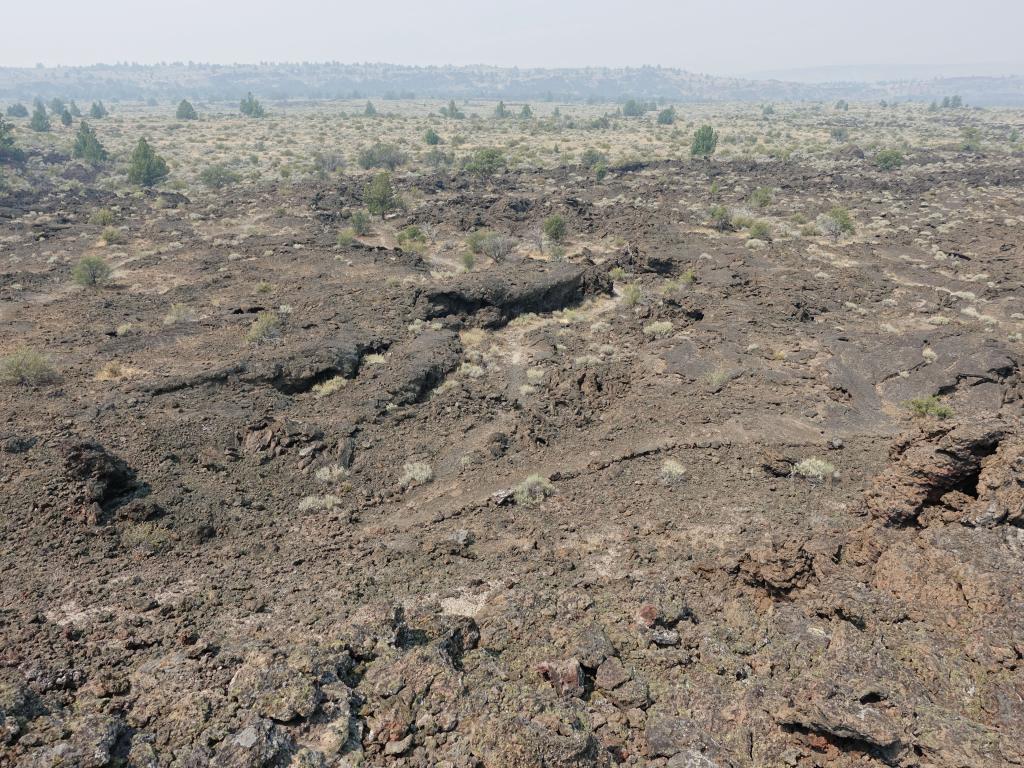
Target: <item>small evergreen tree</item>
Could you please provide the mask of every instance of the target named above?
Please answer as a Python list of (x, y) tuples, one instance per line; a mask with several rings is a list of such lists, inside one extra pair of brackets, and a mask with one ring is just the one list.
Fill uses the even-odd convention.
[(634, 117), (641, 116), (644, 111), (643, 105), (635, 99), (630, 99), (622, 106), (622, 115), (626, 117)]
[(428, 128), (425, 134), (424, 139), (426, 143), (431, 146), (436, 146), (442, 143), (442, 140), (439, 134), (432, 128)]
[(27, 117), (29, 114), (28, 110), (22, 103), (16, 103), (7, 107), (6, 113), (8, 117), (16, 117), (20, 118)]
[(497, 119), (502, 119), (508, 117), (509, 111), (505, 105), (503, 101), (499, 101), (494, 110), (494, 117)]
[(7, 161), (14, 161), (19, 160), (23, 157), (22, 152), (15, 145), (13, 125), (0, 118), (0, 162)]
[(52, 128), (44, 106), (41, 102), (37, 102), (31, 119), (29, 125), (32, 130), (39, 132), (48, 132)]
[(156, 154), (145, 138), (140, 138), (131, 155), (128, 174), (128, 178), (131, 183), (146, 187), (154, 185), (167, 176), (169, 172), (167, 164), (163, 158)]
[(106, 160), (108, 156), (106, 151), (99, 141), (93, 128), (87, 122), (81, 121), (72, 152), (75, 158), (82, 159), (94, 165), (98, 165)]
[(101, 100), (96, 102), (93, 102), (90, 108), (90, 117), (94, 119), (101, 119), (106, 117), (110, 114)]
[(459, 110), (453, 98), (446, 107), (442, 107), (440, 113), (445, 117), (452, 119), (463, 119), (466, 115), (461, 111)]
[(700, 157), (706, 160), (713, 154), (717, 146), (718, 138), (718, 133), (709, 125), (703, 125), (695, 132), (691, 148), (691, 155), (695, 157)]
[(240, 105), (240, 110), (241, 114), (254, 118), (261, 118), (265, 116), (265, 110), (261, 103), (249, 92), (246, 97), (241, 100)]
[(364, 115), (368, 117), (373, 117), (377, 115), (377, 111), (375, 107), (371, 101), (367, 101), (364, 110)]
[(65, 107), (65, 103), (59, 98), (54, 97), (49, 104), (49, 111), (53, 114), (58, 116), (64, 111)]
[(367, 185), (364, 190), (363, 201), (367, 209), (371, 214), (380, 216), (383, 221), (387, 213), (401, 208), (403, 204), (393, 185), (391, 176), (388, 172), (384, 171), (377, 174)]
[(60, 114), (61, 122), (63, 126), (68, 127), (72, 125), (73, 119), (70, 111), (65, 107)]
[(961, 129), (962, 140), (961, 145), (961, 149), (966, 152), (979, 152), (981, 149), (981, 132), (977, 127), (969, 126)]
[(80, 109), (74, 100), (71, 100), (69, 103), (67, 108), (72, 117), (77, 118), (81, 118), (82, 114)]
[(660, 111), (657, 118), (657, 123), (660, 125), (671, 125), (675, 122), (676, 116), (676, 112), (673, 107), (669, 107)]
[(533, 116), (533, 112), (531, 108), (528, 104), (524, 104), (521, 109), (519, 117), (522, 119), (531, 119)]
[(176, 111), (176, 118), (180, 120), (195, 120), (199, 118), (196, 111), (192, 104), (187, 100), (183, 99), (179, 104)]

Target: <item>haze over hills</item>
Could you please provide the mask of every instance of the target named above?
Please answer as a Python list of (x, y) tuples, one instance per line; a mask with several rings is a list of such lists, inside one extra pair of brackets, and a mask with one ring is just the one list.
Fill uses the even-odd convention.
[[(189, 62), (151, 65), (123, 64), (70, 67), (0, 68), (0, 100), (43, 98), (171, 99), (186, 97), (213, 100), (234, 100), (250, 90), (268, 100), (350, 98), (490, 98), (573, 101), (642, 98), (679, 102), (846, 100), (857, 101), (929, 101), (956, 93), (973, 106), (1024, 106), (1024, 76), (916, 77), (880, 82), (856, 81), (856, 75), (870, 76), (871, 67), (855, 71), (845, 68), (791, 71), (788, 79), (723, 77), (663, 67), (550, 69), (482, 66), (414, 66), (385, 64), (299, 63), (273, 63), (220, 65)], [(809, 82), (814, 73), (827, 80)]]
[(999, 79), (1024, 73), (1024, 61), (1000, 61), (996, 62), (983, 62), (966, 65), (953, 63), (929, 64), (885, 64), (881, 63), (817, 66), (765, 69), (738, 73), (745, 77), (756, 80), (777, 80), (810, 84), (819, 83), (873, 83), (975, 77)]

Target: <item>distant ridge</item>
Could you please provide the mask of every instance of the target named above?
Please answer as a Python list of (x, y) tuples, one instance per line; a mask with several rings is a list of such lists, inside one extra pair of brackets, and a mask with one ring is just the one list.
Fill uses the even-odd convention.
[(192, 98), (233, 101), (250, 90), (266, 100), (357, 98), (501, 98), (509, 100), (612, 101), (633, 98), (657, 99), (676, 103), (802, 101), (845, 99), (849, 101), (929, 101), (957, 93), (972, 106), (1024, 106), (1024, 77), (954, 77), (909, 79), (890, 82), (805, 82), (713, 76), (660, 67), (539, 69), (480, 66), (447, 67), (325, 62), (221, 65), (186, 63), (148, 65), (122, 64), (75, 67), (0, 68), (0, 101), (58, 97), (83, 99), (96, 98), (132, 100)]

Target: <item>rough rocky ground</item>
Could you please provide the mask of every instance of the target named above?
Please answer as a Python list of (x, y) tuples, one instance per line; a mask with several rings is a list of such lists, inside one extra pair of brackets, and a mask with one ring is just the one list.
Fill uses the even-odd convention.
[[(1003, 766), (1024, 764), (1024, 436), (1021, 431), (1022, 167), (1015, 161), (920, 156), (888, 175), (850, 154), (827, 164), (662, 162), (614, 170), (600, 183), (572, 168), (509, 172), (488, 183), (453, 174), (402, 177), (401, 188), (419, 202), (362, 242), (336, 246), (336, 231), (359, 202), (358, 181), (247, 186), (202, 205), (178, 194), (121, 195), (101, 190), (19, 193), (1, 208), (0, 351), (26, 344), (50, 356), (60, 381), (0, 391), (0, 766), (9, 766), (719, 766)], [(572, 241), (562, 262), (531, 253), (456, 273), (458, 245), (468, 230), (484, 225), (526, 240), (553, 211), (566, 217)], [(774, 188), (775, 241), (755, 244), (705, 227), (712, 178), (726, 204), (741, 205), (754, 187)], [(808, 202), (849, 206), (859, 232), (838, 242), (801, 238), (783, 222)], [(117, 268), (110, 286), (84, 291), (67, 280), (77, 256), (102, 251)], [(128, 240), (103, 248), (88, 215), (99, 206), (111, 207)], [(387, 234), (410, 223), (435, 233), (426, 254), (402, 252)], [(278, 312), (280, 335), (257, 345), (242, 339), (261, 310)], [(952, 417), (913, 419), (906, 401), (937, 394)], [(837, 475), (820, 482), (793, 472), (802, 459), (827, 460)], [(513, 493), (532, 474), (548, 479), (551, 495)], [(176, 303), (195, 313), (164, 322)]]

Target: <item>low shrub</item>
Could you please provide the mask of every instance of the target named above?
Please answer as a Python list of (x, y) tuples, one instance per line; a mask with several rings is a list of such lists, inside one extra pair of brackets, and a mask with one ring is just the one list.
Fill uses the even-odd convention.
[(907, 402), (907, 407), (913, 417), (920, 418), (934, 417), (938, 419), (945, 419), (950, 417), (954, 414), (952, 408), (942, 402), (938, 397), (933, 395), (924, 397), (915, 398)]
[(403, 469), (403, 473), (399, 479), (399, 486), (404, 489), (430, 482), (434, 476), (433, 469), (428, 463), (420, 461), (405, 463)]
[(103, 257), (98, 255), (86, 255), (75, 266), (72, 271), (72, 278), (76, 283), (85, 287), (94, 287), (98, 286), (107, 280), (112, 272), (111, 268)]
[(258, 314), (256, 319), (247, 331), (245, 335), (245, 340), (251, 343), (258, 344), (269, 340), (278, 336), (281, 330), (281, 320), (277, 313), (270, 311), (263, 311)]
[(542, 229), (544, 236), (551, 242), (556, 244), (560, 243), (565, 239), (567, 232), (567, 226), (563, 217), (557, 214), (545, 218)]
[(830, 481), (837, 476), (836, 467), (828, 461), (815, 457), (800, 460), (793, 468), (792, 474), (812, 481), (821, 482), (826, 480)]
[(893, 149), (883, 149), (876, 154), (874, 160), (875, 164), (879, 169), (888, 171), (897, 169), (901, 167), (904, 161), (903, 155), (899, 150)]
[(554, 493), (554, 487), (548, 479), (538, 474), (534, 474), (528, 477), (514, 488), (513, 497), (517, 505), (529, 507), (538, 505)]
[(0, 382), (11, 385), (28, 386), (36, 386), (55, 381), (57, 377), (56, 372), (46, 357), (40, 353), (28, 347), (21, 347), (0, 360)]
[(733, 230), (733, 218), (730, 210), (726, 207), (722, 205), (716, 205), (711, 210), (709, 216), (709, 222), (711, 227), (722, 232)]
[(407, 162), (407, 157), (397, 146), (378, 142), (368, 148), (361, 150), (358, 155), (358, 163), (363, 169), (382, 168), (392, 171)]

